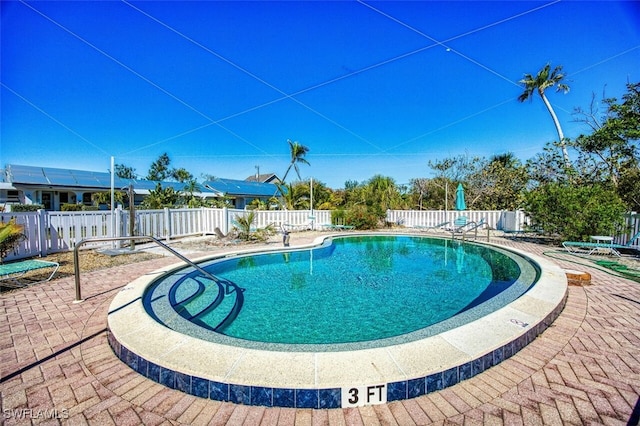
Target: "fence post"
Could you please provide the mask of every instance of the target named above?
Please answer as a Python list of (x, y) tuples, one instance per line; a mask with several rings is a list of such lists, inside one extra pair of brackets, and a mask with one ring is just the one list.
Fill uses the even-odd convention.
[(223, 207), (222, 212), (222, 222), (221, 226), (223, 227), (222, 231), (225, 235), (228, 233), (229, 229), (229, 212), (227, 207)]
[(204, 207), (199, 208), (199, 214), (200, 218), (199, 223), (201, 228), (201, 232), (203, 237), (207, 235), (206, 229), (208, 229), (208, 215), (207, 215)]
[(48, 215), (47, 211), (43, 209), (39, 209), (36, 216), (37, 226), (37, 231), (39, 247), (40, 256), (45, 257), (48, 253), (47, 233), (48, 231), (48, 221), (47, 219)]
[(171, 216), (169, 208), (164, 207), (164, 221), (165, 233), (166, 241), (170, 241), (171, 237)]
[[(112, 212), (115, 216), (115, 222), (113, 219), (111, 222), (115, 227), (112, 234), (115, 238), (123, 236), (121, 231), (122, 223), (122, 217), (121, 215), (122, 211), (119, 205), (115, 210), (112, 210)], [(115, 242), (115, 247), (119, 250), (122, 246), (119, 240)]]

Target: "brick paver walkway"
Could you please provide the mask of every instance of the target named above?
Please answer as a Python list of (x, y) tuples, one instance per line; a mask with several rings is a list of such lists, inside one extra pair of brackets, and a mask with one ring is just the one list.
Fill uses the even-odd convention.
[[(556, 260), (563, 268), (586, 270), (593, 276), (591, 287), (570, 287), (566, 308), (552, 326), (521, 352), (481, 374), (450, 388), (413, 399), (354, 409), (321, 410), (254, 407), (201, 399), (170, 389), (141, 377), (117, 359), (106, 342), (106, 314), (111, 300), (120, 287), (136, 277), (165, 265), (177, 262), (174, 258), (164, 258), (82, 274), (84, 303), (74, 304), (74, 278), (70, 277), (0, 295), (0, 385), (3, 424), (126, 424), (335, 425), (517, 424), (537, 425), (586, 424), (637, 424), (640, 408), (640, 284), (613, 276), (595, 269), (576, 265), (564, 260)], [(550, 248), (503, 239), (504, 244), (541, 254)]]

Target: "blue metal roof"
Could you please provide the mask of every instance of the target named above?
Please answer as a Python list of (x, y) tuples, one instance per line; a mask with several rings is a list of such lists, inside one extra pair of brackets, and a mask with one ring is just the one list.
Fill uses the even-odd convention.
[(214, 179), (216, 180), (206, 181), (202, 184), (213, 191), (232, 196), (253, 196), (270, 197), (280, 195), (279, 189), (275, 184), (231, 179)]
[[(105, 190), (109, 190), (111, 186), (111, 176), (109, 172), (98, 172), (19, 165), (6, 165), (7, 181), (13, 184), (32, 185), (43, 185), (53, 187), (78, 187)], [(217, 179), (196, 185), (195, 192), (207, 196), (216, 196), (223, 195), (252, 197), (269, 197), (280, 194), (275, 184), (231, 179)], [(177, 191), (185, 192), (186, 183), (180, 182), (139, 180), (135, 179), (123, 179), (116, 176), (114, 180), (114, 187), (119, 190), (128, 188), (131, 183), (135, 191), (147, 191), (154, 190), (159, 182), (163, 188), (171, 187)]]
[[(97, 188), (110, 188), (110, 173), (106, 172), (97, 172), (78, 170), (64, 169), (17, 165), (8, 165), (7, 168), (8, 179), (11, 183), (56, 186), (84, 187)], [(130, 181), (116, 177), (114, 181), (116, 187), (128, 186)]]

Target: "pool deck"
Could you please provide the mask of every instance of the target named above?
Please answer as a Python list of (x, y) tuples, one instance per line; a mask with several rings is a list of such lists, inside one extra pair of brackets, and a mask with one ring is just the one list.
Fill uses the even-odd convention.
[[(449, 388), (412, 399), (356, 408), (320, 410), (249, 406), (203, 399), (170, 389), (144, 378), (117, 359), (107, 342), (106, 332), (108, 307), (120, 289), (134, 279), (176, 262), (176, 258), (168, 257), (82, 274), (84, 303), (74, 304), (74, 277), (68, 277), (0, 295), (0, 385), (3, 424), (196, 424), (265, 425), (490, 424), (636, 424), (640, 413), (640, 284), (608, 274), (598, 269), (570, 262), (571, 257), (555, 253), (552, 261), (564, 269), (588, 272), (592, 278), (590, 286), (569, 286), (567, 305), (556, 321), (533, 342), (512, 357), (482, 373)], [(554, 248), (509, 239), (492, 238), (492, 242), (543, 256)], [(292, 235), (292, 245), (310, 243), (318, 234), (296, 233)], [(183, 253), (191, 259), (204, 253)]]

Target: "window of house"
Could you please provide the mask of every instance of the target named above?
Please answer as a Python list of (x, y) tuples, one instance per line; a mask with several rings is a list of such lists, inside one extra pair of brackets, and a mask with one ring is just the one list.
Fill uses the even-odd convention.
[(20, 202), (19, 197), (19, 191), (15, 190), (7, 190), (6, 202), (13, 203), (18, 203)]

